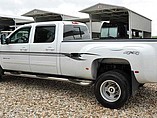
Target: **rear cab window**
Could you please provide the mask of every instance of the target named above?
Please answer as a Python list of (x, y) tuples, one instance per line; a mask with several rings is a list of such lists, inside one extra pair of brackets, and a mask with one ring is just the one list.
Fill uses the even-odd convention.
[(64, 41), (73, 40), (87, 40), (85, 39), (89, 40), (90, 38), (90, 37), (87, 27), (83, 25), (75, 24), (68, 24), (64, 25), (64, 30), (63, 39)]

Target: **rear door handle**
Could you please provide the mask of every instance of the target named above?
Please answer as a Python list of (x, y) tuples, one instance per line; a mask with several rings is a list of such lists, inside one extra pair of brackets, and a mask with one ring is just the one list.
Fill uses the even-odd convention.
[(54, 51), (55, 49), (51, 47), (49, 47), (45, 49), (47, 50), (45, 51)]

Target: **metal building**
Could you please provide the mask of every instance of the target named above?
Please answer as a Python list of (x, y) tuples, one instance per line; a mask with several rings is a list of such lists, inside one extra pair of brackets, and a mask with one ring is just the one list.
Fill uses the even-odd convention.
[(109, 22), (111, 24), (122, 24), (126, 26), (127, 30), (128, 39), (129, 38), (150, 38), (151, 36), (151, 21), (153, 21), (127, 8), (121, 6), (109, 5), (100, 3), (82, 10), (80, 12), (89, 14), (90, 27), (90, 32), (92, 32), (92, 22), (96, 22), (105, 21)]

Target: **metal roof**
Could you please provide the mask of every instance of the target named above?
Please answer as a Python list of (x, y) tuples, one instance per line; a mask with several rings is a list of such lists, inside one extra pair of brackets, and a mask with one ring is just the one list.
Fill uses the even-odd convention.
[(77, 18), (79, 17), (69, 16), (71, 15), (66, 15), (58, 13), (53, 13), (55, 12), (46, 11), (37, 9), (33, 9), (35, 10), (32, 10), (22, 15), (22, 16), (33, 17), (36, 22), (49, 21), (60, 21), (65, 20), (71, 18)]
[(62, 15), (60, 14), (48, 11), (41, 10), (37, 9), (34, 9), (22, 15), (23, 16), (31, 17), (40, 16), (50, 15), (55, 16)]
[[(102, 4), (102, 3), (98, 3), (98, 4), (94, 5), (93, 6), (89, 7), (80, 11), (81, 12), (90, 14), (90, 13), (93, 13), (98, 11), (107, 10), (108, 12), (110, 11), (111, 13), (114, 9), (126, 9), (126, 8), (120, 6), (116, 6), (116, 5)], [(109, 10), (109, 11), (108, 10)]]
[(115, 20), (119, 19), (123, 22), (128, 19), (125, 18), (128, 16), (128, 12), (130, 11), (146, 19), (150, 20), (150, 19), (143, 16), (137, 13), (132, 11), (133, 10), (130, 10), (127, 8), (120, 6), (106, 4), (100, 3), (97, 4), (82, 10), (79, 12), (86, 13), (94, 15), (93, 19), (106, 20), (111, 20), (111, 16), (113, 20)]

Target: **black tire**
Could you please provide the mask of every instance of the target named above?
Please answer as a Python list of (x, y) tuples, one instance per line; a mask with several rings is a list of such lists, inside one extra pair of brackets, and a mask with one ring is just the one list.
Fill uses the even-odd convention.
[(98, 101), (100, 103), (105, 107), (113, 109), (116, 109), (122, 107), (126, 102), (129, 98), (131, 93), (129, 81), (129, 78), (127, 78), (126, 74), (120, 71), (108, 71), (99, 76), (96, 82), (95, 81), (94, 91), (96, 98)]
[(139, 87), (143, 87), (144, 85), (145, 84), (140, 84)]
[(4, 75), (3, 70), (0, 66), (0, 82), (1, 82), (3, 78), (3, 73)]

